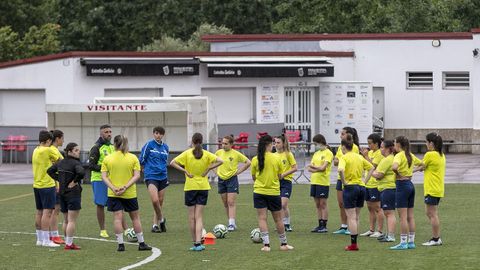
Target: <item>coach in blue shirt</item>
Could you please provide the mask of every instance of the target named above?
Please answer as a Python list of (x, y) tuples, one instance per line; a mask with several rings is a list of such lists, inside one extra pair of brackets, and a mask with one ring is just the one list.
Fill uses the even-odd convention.
[(154, 210), (153, 224), (151, 231), (157, 233), (166, 232), (166, 220), (163, 214), (163, 203), (165, 191), (166, 188), (169, 184), (167, 176), (167, 169), (169, 150), (168, 145), (162, 141), (165, 134), (165, 128), (157, 126), (153, 130), (153, 139), (147, 142), (142, 148), (140, 158), (140, 163), (143, 167), (145, 183), (146, 183), (150, 196)]

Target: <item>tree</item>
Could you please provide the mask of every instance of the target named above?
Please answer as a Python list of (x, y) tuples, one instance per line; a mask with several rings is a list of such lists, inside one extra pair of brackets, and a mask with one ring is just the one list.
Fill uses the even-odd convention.
[(10, 26), (0, 27), (0, 62), (11, 60), (16, 58), (18, 52), (20, 41), (19, 43), (18, 33), (14, 32)]
[(34, 26), (30, 27), (29, 31), (25, 35), (20, 43), (20, 47), (22, 51), (21, 56), (22, 58), (26, 58), (36, 56), (51, 54), (56, 53), (60, 51), (60, 42), (58, 38), (58, 34), (60, 26), (56, 24), (49, 23), (44, 25), (40, 27)]

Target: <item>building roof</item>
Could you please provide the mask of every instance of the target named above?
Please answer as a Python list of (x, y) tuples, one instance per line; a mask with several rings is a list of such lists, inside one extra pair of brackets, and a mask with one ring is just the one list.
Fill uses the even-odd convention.
[(323, 34), (249, 34), (227, 35), (206, 35), (202, 36), (202, 40), (208, 42), (237, 42), (260, 41), (310, 41), (333, 40), (413, 40), (446, 39), (456, 39), (460, 40), (465, 39), (473, 39), (473, 33), (480, 33), (480, 28), (472, 29), (472, 32), (444, 32), (422, 33), (370, 33), (348, 34), (331, 34), (327, 33)]
[(30, 64), (75, 57), (94, 57), (113, 58), (117, 57), (128, 58), (157, 58), (166, 57), (170, 58), (201, 57), (251, 57), (272, 56), (295, 57), (343, 57), (354, 57), (354, 52), (350, 51), (331, 51), (309, 52), (147, 52), (125, 51), (73, 51), (61, 53), (22, 59), (0, 63), (0, 69), (5, 68), (22, 65)]

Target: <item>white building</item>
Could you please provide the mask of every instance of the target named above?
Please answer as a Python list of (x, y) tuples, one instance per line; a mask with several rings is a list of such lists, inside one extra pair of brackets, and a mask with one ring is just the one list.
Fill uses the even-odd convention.
[[(5, 140), (8, 135), (24, 134), (35, 140), (38, 129), (58, 127), (46, 113), (48, 108), (59, 108), (63, 106), (92, 106), (102, 98), (123, 97), (122, 105), (147, 104), (153, 96), (160, 103), (162, 97), (181, 97), (208, 96), (213, 105), (209, 107), (216, 117), (210, 117), (208, 121), (218, 123), (218, 136), (248, 131), (254, 141), (257, 132), (265, 131), (277, 134), (283, 128), (310, 128), (312, 134), (333, 132), (326, 129), (325, 98), (323, 85), (354, 85), (358, 82), (368, 83), (374, 91), (368, 93), (369, 107), (375, 123), (383, 121), (385, 138), (404, 135), (414, 140), (423, 140), (426, 133), (435, 130), (446, 140), (469, 143), (480, 142), (480, 28), (470, 32), (450, 33), (348, 34), (291, 35), (238, 35), (204, 36), (204, 40), (211, 43), (211, 52), (182, 53), (102, 52), (70, 52), (9, 62), (0, 63), (0, 139)], [(136, 131), (134, 151), (151, 135), (146, 131), (158, 124), (167, 126), (167, 138), (173, 142), (175, 151), (186, 147), (189, 133), (184, 122), (189, 121), (187, 111), (159, 120), (154, 114), (143, 126), (141, 132)], [(67, 141), (81, 139), (86, 145), (81, 147), (88, 150), (97, 135), (97, 127), (107, 121), (122, 132), (128, 127), (138, 129), (138, 117), (124, 114), (128, 121), (122, 121), (122, 114), (115, 116), (116, 122), (104, 115), (87, 123), (83, 135), (71, 135), (80, 131), (78, 123), (68, 130), (68, 117), (61, 126), (65, 132)], [(337, 126), (356, 125), (342, 107), (328, 108)], [(450, 151), (469, 151), (480, 152), (480, 147), (454, 146)], [(171, 123), (176, 116), (182, 124)], [(329, 143), (338, 143), (338, 139), (330, 139)], [(347, 89), (342, 89), (345, 93), (343, 99), (347, 99)], [(86, 120), (80, 117), (81, 126)], [(137, 97), (133, 104), (130, 97)], [(141, 111), (132, 110), (130, 115)], [(174, 130), (168, 133), (169, 126)], [(105, 115), (105, 111), (96, 113)]]

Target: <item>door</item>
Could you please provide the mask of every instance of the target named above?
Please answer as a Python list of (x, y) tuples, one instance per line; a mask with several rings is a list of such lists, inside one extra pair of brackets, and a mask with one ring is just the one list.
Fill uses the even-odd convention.
[(314, 93), (315, 87), (285, 87), (285, 127), (288, 129), (310, 129), (313, 133), (314, 129)]
[(373, 105), (373, 129), (374, 131), (383, 135), (384, 124), (385, 120), (384, 113), (385, 108), (384, 107), (384, 88), (382, 87), (373, 87), (373, 101), (372, 99)]

